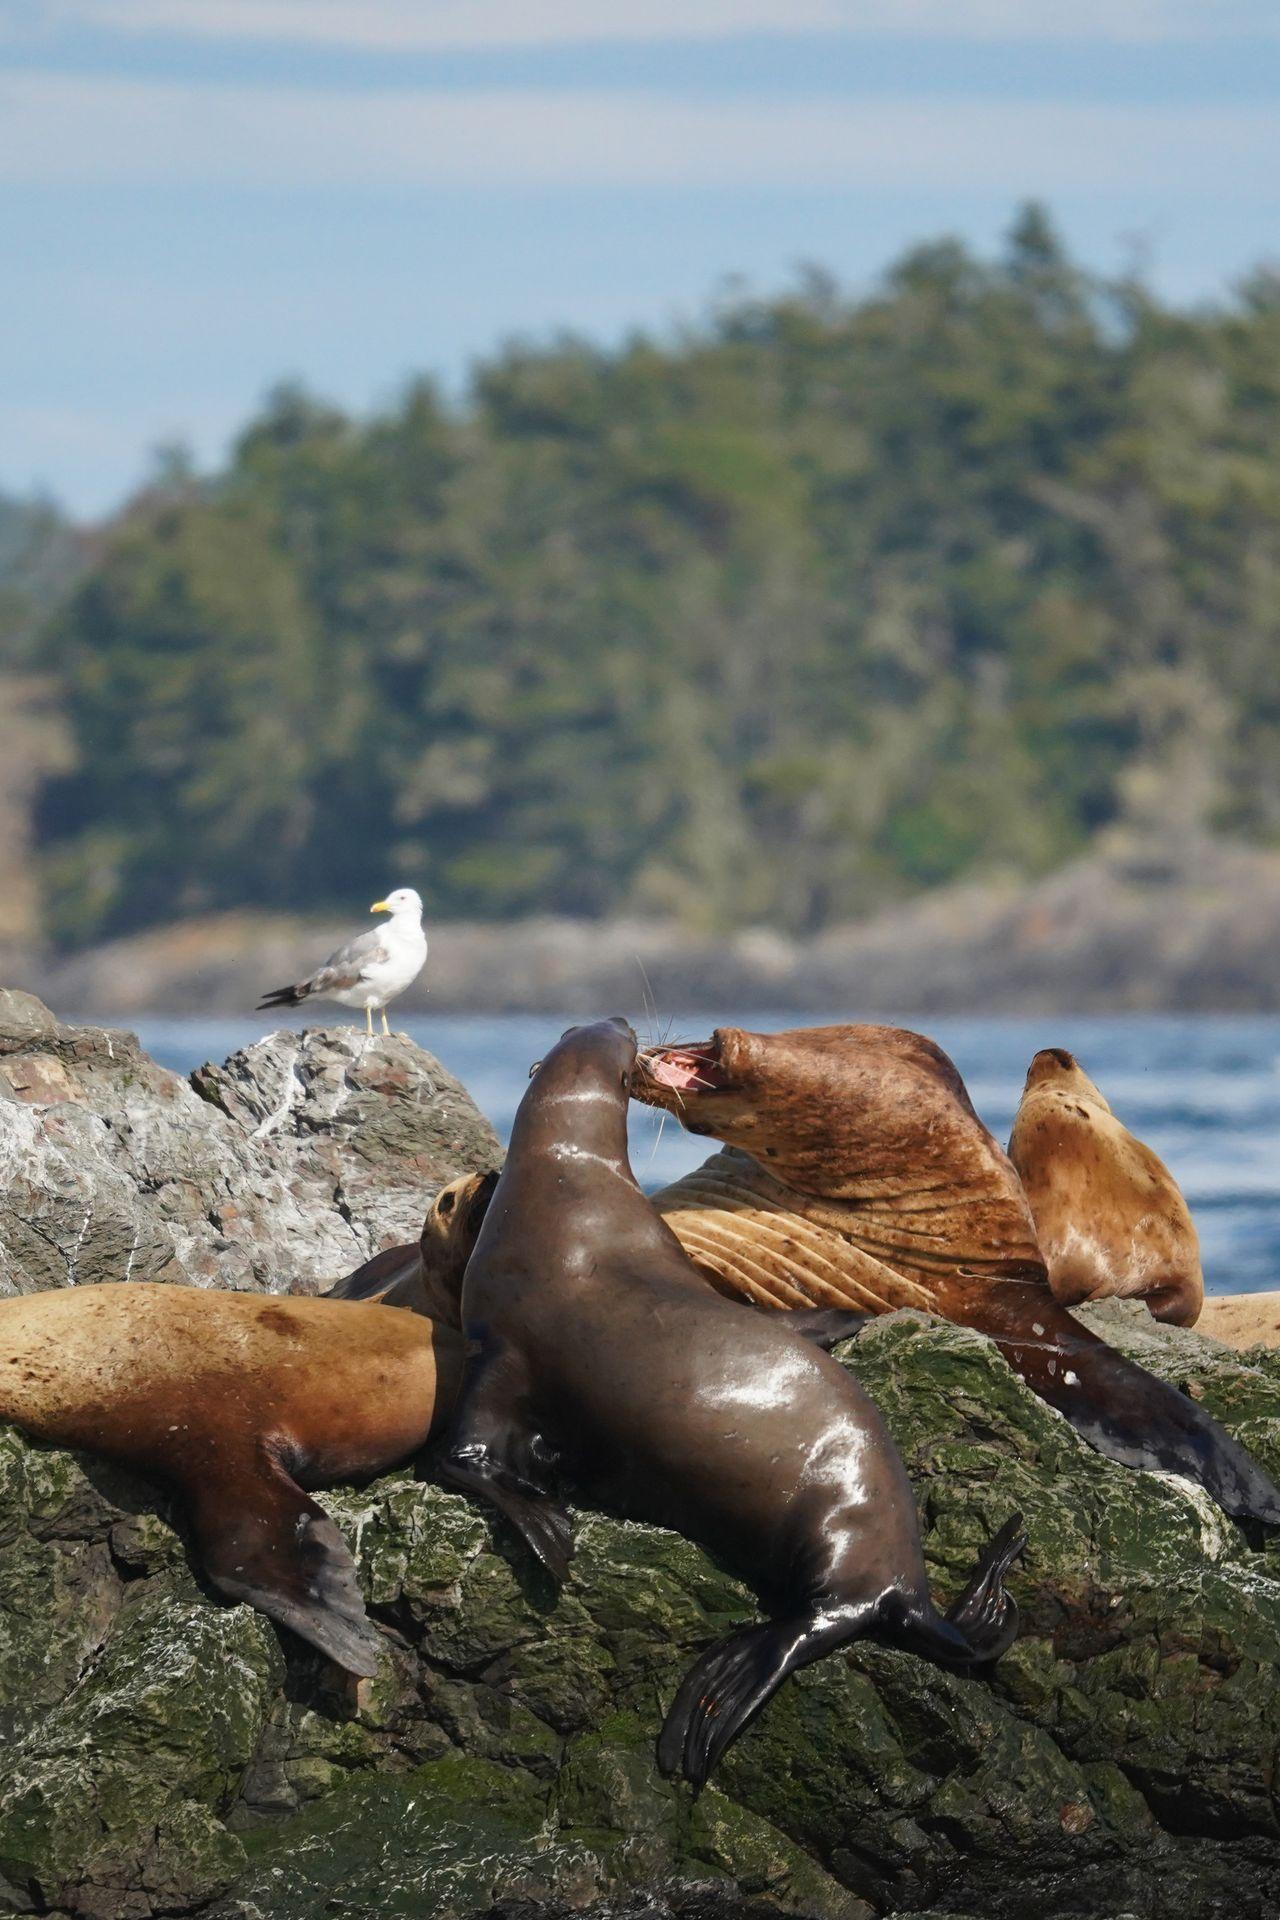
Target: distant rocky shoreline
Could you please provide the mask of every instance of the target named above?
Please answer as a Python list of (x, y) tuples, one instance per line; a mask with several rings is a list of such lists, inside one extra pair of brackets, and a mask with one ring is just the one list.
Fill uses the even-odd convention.
[[(430, 923), (431, 954), (424, 979), (395, 1004), (400, 1014), (502, 1011), (568, 1013), (639, 1007), (650, 997), (658, 1013), (766, 1009), (869, 1014), (1280, 1011), (1280, 853), (1204, 839), (1170, 845), (1117, 837), (1089, 857), (1035, 883), (994, 880), (939, 890), (861, 921), (802, 938), (773, 927), (705, 937), (653, 919), (599, 923), (547, 917), (503, 924)], [(350, 924), (233, 913), (177, 923), (69, 956), (9, 956), (7, 980), (76, 1015), (231, 1014), (250, 1011), (264, 988), (299, 976), (353, 930)]]

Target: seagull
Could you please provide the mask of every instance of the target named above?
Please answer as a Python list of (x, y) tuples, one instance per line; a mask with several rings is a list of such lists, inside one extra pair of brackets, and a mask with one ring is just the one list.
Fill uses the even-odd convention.
[(389, 922), (359, 935), (335, 951), (313, 974), (299, 983), (266, 993), (257, 1010), (296, 1005), (310, 997), (322, 997), (365, 1010), (367, 1033), (373, 1035), (372, 1008), (380, 1009), (384, 1034), (390, 1034), (385, 1008), (388, 1002), (404, 991), (424, 968), (429, 946), (422, 925), (423, 902), (415, 890), (401, 887), (373, 905), (369, 912), (390, 914)]

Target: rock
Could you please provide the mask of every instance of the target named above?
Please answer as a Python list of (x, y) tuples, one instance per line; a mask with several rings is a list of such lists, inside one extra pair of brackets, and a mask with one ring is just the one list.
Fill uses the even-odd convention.
[(279, 1031), (218, 1067), (207, 1065), (191, 1076), (195, 1092), (233, 1121), (245, 1137), (278, 1168), (307, 1215), (336, 1209), (371, 1252), (386, 1244), (418, 1239), (427, 1199), (460, 1172), (483, 1170), (501, 1163), (499, 1140), (458, 1080), (433, 1057), (402, 1036), (368, 1038), (356, 1028)]
[[(697, 1651), (755, 1609), (743, 1586), (680, 1537), (583, 1512), (571, 1581), (558, 1597), (482, 1511), (404, 1471), (323, 1498), (356, 1552), (363, 1587), (387, 1634), (384, 1667), (354, 1708), (318, 1658), (250, 1612), (204, 1597), (169, 1521), (136, 1483), (8, 1434), (1, 1452), (0, 1606), (6, 1696), (22, 1694), (0, 1777), (0, 1872), (14, 1911), (55, 1905), (80, 1920), (184, 1910), (212, 1920), (309, 1920), (310, 1915), (667, 1915), (956, 1916), (1272, 1915), (1280, 1904), (1280, 1828), (1271, 1782), (1280, 1734), (1280, 1567), (1184, 1482), (1127, 1470), (1090, 1451), (975, 1332), (904, 1313), (877, 1322), (844, 1354), (886, 1412), (916, 1484), (934, 1589), (942, 1601), (959, 1591), (980, 1541), (1016, 1508), (1025, 1513), (1031, 1544), (1013, 1583), (1023, 1615), (1019, 1642), (990, 1677), (972, 1680), (869, 1642), (801, 1672), (735, 1747), (700, 1800), (656, 1774), (653, 1739), (677, 1681)], [(1204, 1403), (1263, 1447), (1280, 1436), (1280, 1371), (1111, 1304), (1085, 1317), (1204, 1389)]]
[[(191, 1565), (181, 1511), (138, 1479), (0, 1429), (0, 1908), (76, 1920), (311, 1920), (312, 1915), (720, 1920), (1066, 1916), (1267, 1916), (1280, 1909), (1280, 1828), (1272, 1782), (1280, 1735), (1280, 1543), (1250, 1538), (1183, 1481), (1127, 1470), (1094, 1454), (971, 1330), (904, 1313), (876, 1322), (844, 1353), (889, 1419), (916, 1487), (936, 1597), (958, 1593), (980, 1544), (1016, 1508), (1026, 1515), (1030, 1547), (1014, 1578), (1022, 1633), (994, 1674), (972, 1679), (868, 1642), (805, 1670), (781, 1691), (698, 1800), (656, 1773), (653, 1745), (665, 1706), (696, 1653), (756, 1609), (741, 1583), (680, 1537), (583, 1512), (571, 1580), (559, 1596), (482, 1511), (405, 1471), (322, 1497), (351, 1544), (386, 1657), (358, 1694), (316, 1655), (248, 1609), (219, 1604)], [(61, 1027), (37, 1001), (0, 995), (0, 1226), (9, 1289), (124, 1276), (253, 1287), (307, 1286), (417, 1226), (427, 1192), (458, 1170), (496, 1160), (497, 1143), (454, 1079), (403, 1040), (367, 1042), (358, 1032), (278, 1034), (187, 1083), (148, 1062), (128, 1035)], [(1196, 1334), (1157, 1326), (1138, 1303), (1109, 1302), (1080, 1317), (1202, 1403), (1280, 1473), (1280, 1351), (1238, 1354)]]
[(495, 1164), (501, 1152), (492, 1130), (452, 1074), (402, 1036), (371, 1041), (353, 1029), (276, 1032), (219, 1067), (205, 1066), (188, 1082), (149, 1061), (130, 1033), (62, 1026), (31, 995), (0, 994), (0, 1294), (128, 1278), (271, 1291), (314, 1291), (386, 1245), (417, 1237), (427, 1205), (439, 1186), (459, 1173)]

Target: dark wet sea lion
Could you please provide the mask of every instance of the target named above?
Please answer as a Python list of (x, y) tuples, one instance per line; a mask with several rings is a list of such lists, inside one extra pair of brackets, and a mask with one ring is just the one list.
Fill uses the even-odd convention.
[(496, 1171), (461, 1176), (440, 1189), (427, 1213), (419, 1240), (384, 1250), (330, 1287), (324, 1299), (365, 1301), (406, 1308), (452, 1327), (460, 1324), (460, 1295), (463, 1273), (499, 1175)]
[(954, 1064), (931, 1041), (902, 1029), (841, 1025), (764, 1035), (726, 1027), (698, 1045), (653, 1049), (635, 1073), (635, 1096), (676, 1113), (686, 1128), (730, 1143), (701, 1168), (655, 1196), (655, 1204), (718, 1289), (763, 1305), (840, 1302), (871, 1313), (912, 1304), (989, 1334), (1014, 1368), (1098, 1450), (1128, 1465), (1174, 1472), (1200, 1483), (1229, 1514), (1280, 1524), (1280, 1491), (1232, 1438), (1199, 1407), (1087, 1331), (1053, 1297), (1025, 1195), (1012, 1164), (978, 1118)]
[(1064, 1306), (1107, 1297), (1142, 1298), (1155, 1318), (1186, 1327), (1196, 1322), (1205, 1298), (1198, 1237), (1187, 1205), (1172, 1175), (1155, 1153), (1122, 1125), (1099, 1090), (1065, 1049), (1038, 1051), (1031, 1063), (1009, 1143), (1009, 1155), (1028, 1198), (1052, 1293)]
[(470, 1357), (441, 1473), (447, 1481), (492, 1503), (512, 1521), (555, 1578), (564, 1579), (572, 1547), (570, 1519), (557, 1494), (562, 1480), (615, 1512), (682, 1531), (724, 1557), (760, 1586), (776, 1617), (731, 1635), (697, 1662), (678, 1692), (659, 1741), (659, 1763), (701, 1785), (725, 1749), (790, 1672), (860, 1635), (870, 1635), (956, 1665), (995, 1660), (1016, 1633), (1016, 1612), (1000, 1581), (1021, 1540), (1016, 1521), (989, 1544), (965, 1593), (944, 1619), (929, 1597), (912, 1491), (896, 1447), (872, 1403), (849, 1373), (773, 1315), (756, 1314), (710, 1290), (634, 1180), (627, 1156), (627, 1109), (637, 1043), (625, 1021), (572, 1029), (544, 1060), (517, 1113), (509, 1154), (465, 1274), (461, 1304)]
[(357, 1676), (376, 1672), (379, 1636), (366, 1615), (351, 1557), (336, 1527), (303, 1488), (368, 1477), (416, 1453), (450, 1412), (461, 1375), (462, 1345), (458, 1332), (379, 1306), (334, 1307), (321, 1300), (231, 1293), (137, 1282), (60, 1289), (0, 1302), (0, 1418), (49, 1443), (92, 1451), (175, 1485), (184, 1498), (200, 1562), (220, 1592), (259, 1608)]

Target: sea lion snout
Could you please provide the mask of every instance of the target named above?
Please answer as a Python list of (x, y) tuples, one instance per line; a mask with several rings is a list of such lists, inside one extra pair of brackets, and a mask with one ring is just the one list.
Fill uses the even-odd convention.
[(1024, 1096), (1038, 1089), (1060, 1093), (1070, 1092), (1077, 1097), (1096, 1104), (1106, 1111), (1110, 1110), (1103, 1094), (1090, 1079), (1074, 1056), (1066, 1048), (1050, 1047), (1039, 1051), (1034, 1055), (1027, 1072), (1024, 1088)]
[[(634, 1061), (638, 1046), (637, 1037), (631, 1024), (623, 1015), (613, 1015), (592, 1023), (576, 1023), (565, 1029), (557, 1046), (553, 1051), (558, 1055), (566, 1042), (572, 1041), (575, 1036), (596, 1036), (608, 1029), (614, 1029), (619, 1038), (629, 1045), (631, 1061)], [(550, 1055), (531, 1062), (528, 1077), (531, 1081), (541, 1071)]]
[(441, 1188), (424, 1223), (422, 1238), (424, 1244), (435, 1236), (442, 1222), (450, 1232), (474, 1234), (483, 1218), (500, 1176), (499, 1170), (494, 1169), (484, 1173), (461, 1176)]

